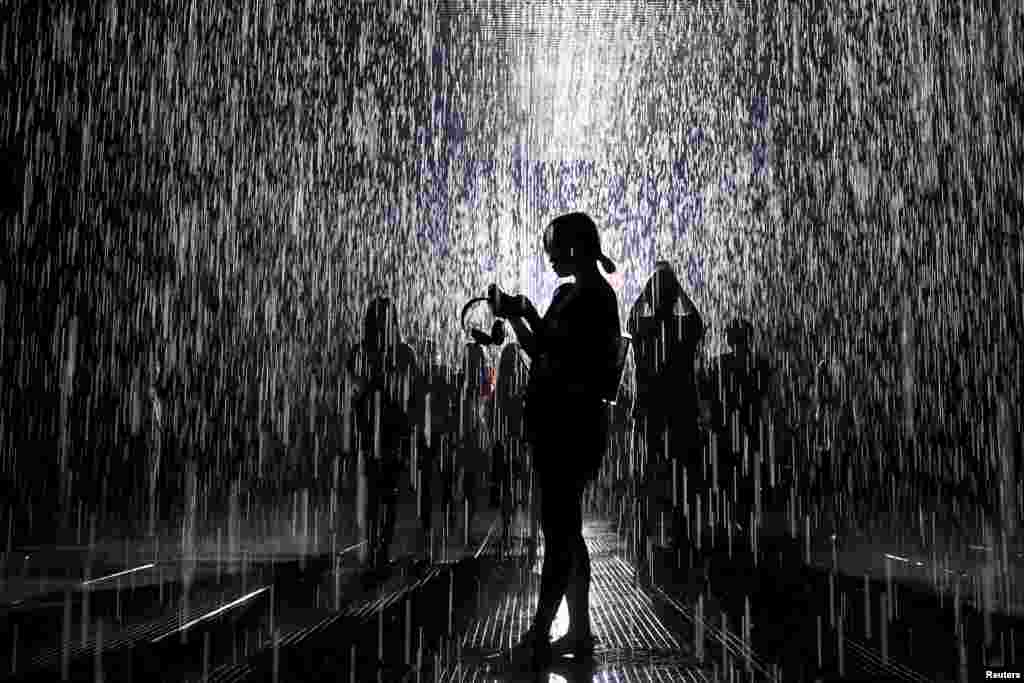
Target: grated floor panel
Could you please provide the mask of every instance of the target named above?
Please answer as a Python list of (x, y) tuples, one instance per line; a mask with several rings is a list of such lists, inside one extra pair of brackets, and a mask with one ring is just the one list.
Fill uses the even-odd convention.
[[(586, 662), (575, 662), (570, 658), (558, 662), (549, 669), (545, 681), (646, 681), (711, 681), (710, 667), (699, 664), (694, 654), (692, 633), (682, 633), (677, 626), (669, 626), (658, 616), (653, 597), (634, 582), (632, 566), (618, 555), (618, 539), (609, 525), (591, 522), (584, 529), (592, 566), (591, 599), (592, 628), (599, 642), (593, 658)], [(450, 683), (538, 680), (534, 674), (510, 671), (492, 655), (517, 643), (530, 625), (539, 592), (542, 553), (533, 567), (516, 566), (512, 563), (500, 564), (480, 588), (476, 617), (469, 622), (461, 637), (461, 656), (442, 672), (439, 680)], [(552, 627), (552, 638), (562, 636), (568, 628), (568, 614), (564, 600)]]

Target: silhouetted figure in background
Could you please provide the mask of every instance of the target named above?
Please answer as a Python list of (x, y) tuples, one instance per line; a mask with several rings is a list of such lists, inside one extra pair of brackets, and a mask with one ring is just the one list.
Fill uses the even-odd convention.
[(449, 458), (450, 440), (457, 434), (458, 426), (456, 375), (451, 368), (442, 363), (436, 345), (432, 340), (420, 343), (420, 365), (422, 369), (422, 390), (423, 426), (418, 461), (419, 478), (418, 487), (418, 511), (425, 550), (429, 548), (432, 553), (433, 521), (432, 517), (435, 491), (435, 475), (441, 474), (442, 460)]
[(418, 373), (412, 348), (401, 341), (396, 309), (388, 297), (377, 297), (369, 303), (364, 320), (362, 341), (354, 348), (347, 365), (354, 394), (352, 406), (356, 429), (357, 448), (364, 459), (367, 481), (366, 530), (373, 563), (379, 567), (388, 562), (388, 551), (394, 532), (399, 481), (413, 434), (418, 382)]
[(147, 465), (148, 521), (147, 531), (149, 536), (154, 536), (157, 532), (160, 514), (159, 496), (162, 473), (166, 418), (165, 400), (160, 385), (162, 370), (161, 363), (154, 352), (150, 358), (144, 378), (146, 414), (146, 428), (148, 459)]
[(492, 370), (480, 344), (470, 343), (465, 346), (461, 376), (460, 405), (459, 411), (460, 427), (457, 454), (458, 477), (461, 483), (464, 517), (464, 542), (470, 543), (472, 521), (476, 512), (476, 499), (479, 484), (485, 481), (489, 468), (489, 452), (491, 444), (490, 426), (493, 396)]
[(756, 354), (752, 347), (753, 328), (750, 322), (737, 317), (727, 325), (726, 336), (730, 350), (712, 360), (701, 383), (703, 408), (718, 462), (718, 484), (732, 486), (735, 477), (748, 475), (753, 464), (753, 455), (762, 450), (761, 434), (771, 376), (771, 371), (766, 360)]
[[(608, 407), (605, 401), (609, 387), (616, 379), (621, 335), (616, 295), (597, 267), (598, 260), (607, 272), (614, 272), (615, 266), (602, 252), (596, 226), (587, 214), (573, 213), (554, 219), (544, 232), (544, 248), (554, 270), (560, 277), (575, 276), (575, 282), (559, 286), (543, 319), (525, 296), (512, 298), (492, 292), (496, 315), (510, 319), (520, 344), (532, 359), (525, 406), (525, 431), (532, 448), (541, 497), (541, 520), (545, 543), (540, 595), (532, 626), (512, 655), (529, 652), (535, 666), (545, 666), (554, 651), (583, 655), (593, 651), (589, 612), (590, 562), (582, 531), (582, 505), (584, 489), (598, 472), (608, 438)], [(555, 644), (550, 643), (550, 627), (563, 596), (567, 599), (570, 623), (567, 635)]]
[[(648, 495), (636, 498), (640, 507), (639, 536), (652, 536), (654, 531), (649, 523), (652, 486), (655, 482), (670, 482), (669, 489), (660, 493), (673, 510), (673, 548), (681, 549), (685, 528), (682, 504), (683, 468), (689, 468), (690, 477), (698, 471), (700, 448), (697, 390), (695, 375), (695, 357), (704, 333), (703, 320), (669, 263), (662, 261), (657, 266), (631, 310), (626, 329), (633, 338), (634, 358), (636, 370), (636, 394), (634, 406), (635, 428), (646, 446), (647, 462), (642, 466), (645, 470), (638, 478)], [(646, 567), (645, 551), (640, 558), (641, 567)]]
[(826, 487), (830, 491), (842, 490), (853, 491), (856, 483), (853, 478), (852, 456), (856, 446), (856, 435), (853, 426), (853, 412), (849, 401), (844, 395), (843, 388), (846, 381), (843, 368), (837, 359), (821, 360), (816, 366), (813, 399), (813, 418), (815, 430), (813, 445), (815, 452), (814, 465), (818, 485)]
[(1013, 396), (1010, 384), (1005, 378), (999, 378), (996, 388), (994, 426), (993, 434), (998, 490), (997, 498), (999, 505), (997, 516), (1007, 537), (1014, 540), (1019, 528), (1021, 513), (1019, 491), (1021, 456), (1020, 433), (1019, 429), (1021, 413), (1019, 402), (1012, 400)]
[[(492, 450), (491, 503), (500, 510), (503, 525), (502, 530), (503, 546), (509, 542), (511, 528), (517, 511), (528, 499), (529, 479), (523, 475), (531, 470), (525, 461), (527, 454), (523, 446), (523, 420), (524, 400), (529, 370), (521, 356), (522, 348), (515, 342), (504, 345), (499, 359), (496, 383), (494, 421), (494, 445)], [(531, 540), (536, 541), (536, 527), (532, 526)], [(536, 515), (530, 514), (531, 526), (537, 523)]]

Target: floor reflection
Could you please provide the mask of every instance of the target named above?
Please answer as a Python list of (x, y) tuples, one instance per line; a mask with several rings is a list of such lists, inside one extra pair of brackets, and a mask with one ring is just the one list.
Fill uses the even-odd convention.
[[(633, 569), (619, 554), (620, 544), (611, 525), (590, 522), (584, 531), (592, 561), (591, 612), (593, 630), (599, 642), (593, 656), (579, 661), (567, 656), (541, 674), (518, 668), (505, 660), (499, 653), (518, 641), (529, 625), (537, 600), (542, 557), (534, 566), (524, 567), (508, 562), (494, 569), (480, 590), (480, 606), (476, 618), (469, 623), (461, 639), (461, 656), (441, 676), (442, 681), (462, 682), (547, 681), (553, 682), (598, 681), (711, 681), (710, 672), (698, 662), (693, 652), (693, 633), (684, 633), (685, 623), (668, 623), (654, 603), (655, 599), (635, 582)], [(564, 634), (568, 625), (567, 606), (563, 599), (550, 634), (555, 638)]]

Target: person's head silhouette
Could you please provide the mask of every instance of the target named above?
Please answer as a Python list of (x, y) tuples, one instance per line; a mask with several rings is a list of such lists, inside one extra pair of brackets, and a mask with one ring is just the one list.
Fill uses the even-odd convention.
[(648, 299), (656, 317), (661, 318), (671, 315), (679, 298), (681, 287), (679, 280), (670, 263), (666, 261), (658, 261), (645, 289), (645, 295)]
[(378, 296), (369, 303), (364, 319), (363, 330), (363, 341), (369, 351), (380, 352), (394, 348), (400, 341), (397, 311), (389, 297)]
[(750, 322), (742, 318), (735, 318), (729, 324), (726, 329), (726, 338), (727, 342), (732, 349), (737, 352), (744, 352), (748, 351), (752, 342), (753, 332), (753, 327)]
[(597, 273), (596, 262), (600, 262), (605, 271), (610, 274), (616, 271), (615, 264), (601, 252), (600, 238), (594, 221), (586, 214), (581, 211), (562, 215), (551, 221), (545, 230), (543, 238), (544, 249), (550, 261), (552, 268), (560, 277), (577, 276), (588, 276)]

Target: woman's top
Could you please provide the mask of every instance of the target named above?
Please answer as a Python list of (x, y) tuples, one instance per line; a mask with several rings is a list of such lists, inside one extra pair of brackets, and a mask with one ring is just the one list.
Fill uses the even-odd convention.
[(595, 285), (565, 284), (558, 288), (542, 321), (541, 329), (535, 331), (535, 346), (526, 395), (525, 416), (527, 437), (535, 446), (556, 451), (537, 455), (536, 467), (540, 471), (551, 470), (558, 462), (569, 471), (595, 473), (606, 444), (608, 428), (608, 410), (602, 398), (609, 376), (617, 371), (621, 330), (616, 296), (608, 283), (603, 280)]

